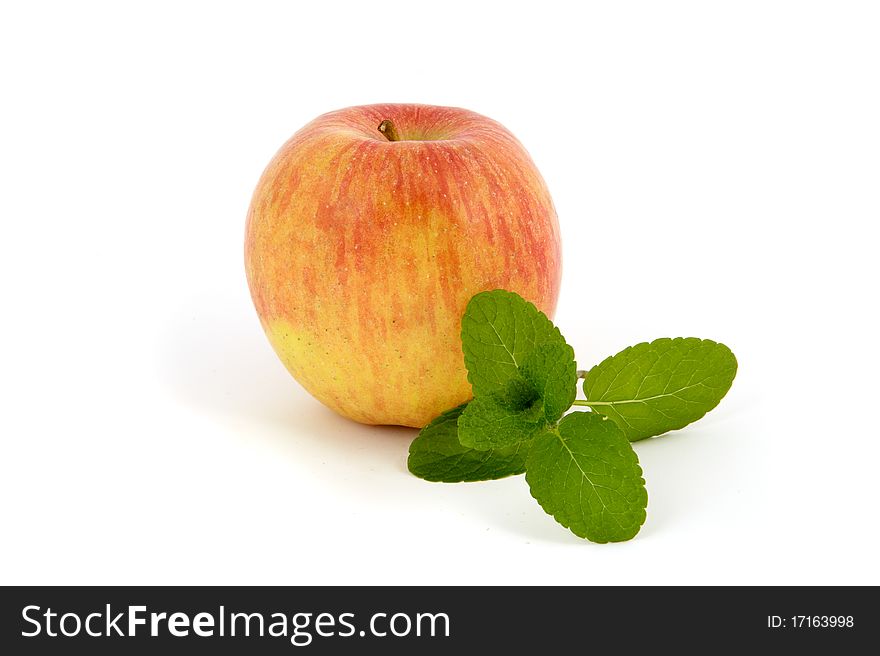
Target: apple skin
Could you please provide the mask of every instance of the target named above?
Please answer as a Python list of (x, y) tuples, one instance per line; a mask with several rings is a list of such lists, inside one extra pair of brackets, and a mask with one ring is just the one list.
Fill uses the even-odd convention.
[[(557, 217), (548, 189), (525, 149), (511, 133), (495, 121), (465, 109), (411, 104), (381, 104), (353, 107), (324, 114), (301, 129), (280, 148), (258, 181), (247, 217), (245, 247), (246, 276), (260, 321), (276, 353), (296, 380), (322, 403), (344, 416), (363, 423), (422, 427), (443, 411), (467, 401), (472, 395), (464, 365), (460, 339), (461, 317), (471, 296), (497, 287), (517, 292), (552, 318), (561, 278), (561, 244)], [(377, 128), (382, 121), (391, 120), (401, 140), (391, 141)]]

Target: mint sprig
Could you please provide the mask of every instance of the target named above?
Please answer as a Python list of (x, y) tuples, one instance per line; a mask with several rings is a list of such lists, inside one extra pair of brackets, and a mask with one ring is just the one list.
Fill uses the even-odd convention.
[[(423, 429), (410, 447), (408, 466), (412, 473), (426, 480), (449, 482), (491, 480), (524, 472), (532, 494), (545, 511), (576, 535), (597, 542), (625, 541), (635, 536), (646, 519), (647, 494), (642, 471), (631, 443), (684, 427), (715, 407), (731, 386), (737, 370), (736, 359), (726, 345), (694, 338), (661, 339), (633, 346), (601, 362), (584, 375), (585, 400), (576, 400), (578, 374), (573, 351), (554, 324), (535, 306), (511, 291), (495, 290), (473, 296), (462, 319), (462, 348), (474, 400), (445, 412)], [(573, 406), (587, 406), (591, 411), (564, 415)]]

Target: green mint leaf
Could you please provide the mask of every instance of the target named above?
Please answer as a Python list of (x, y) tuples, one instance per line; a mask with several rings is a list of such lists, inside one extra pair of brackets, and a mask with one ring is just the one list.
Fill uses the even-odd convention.
[(462, 342), (469, 379), (476, 397), (464, 412), (459, 423), (459, 439), (464, 446), (482, 450), (506, 447), (529, 440), (549, 423), (557, 421), (571, 405), (576, 395), (576, 366), (573, 352), (552, 322), (533, 305), (514, 293), (500, 290), (476, 294), (469, 303), (462, 321)]
[(458, 421), (458, 438), (463, 446), (482, 451), (508, 447), (531, 440), (534, 435), (545, 429), (546, 423), (543, 406), (535, 393), (535, 401), (519, 410), (507, 406), (491, 395), (473, 399), (465, 409)]
[(578, 536), (599, 543), (625, 541), (635, 536), (646, 519), (647, 493), (637, 457), (625, 435), (616, 424), (593, 412), (577, 412), (564, 417), (555, 428), (547, 429), (534, 439), (526, 461), (526, 478), (533, 496), (547, 513)]
[(571, 406), (575, 399), (577, 391), (577, 369), (573, 350), (567, 343), (546, 343), (539, 347), (526, 357), (521, 369), (523, 377), (536, 391), (542, 402), (546, 420), (551, 423), (557, 421)]
[(559, 331), (546, 316), (531, 303), (514, 293), (502, 290), (477, 293), (469, 302), (462, 320), (461, 336), (465, 363), (474, 395), (478, 397), (505, 392), (509, 381), (519, 376), (519, 369), (525, 360), (536, 348), (546, 343), (565, 344)]
[(411, 473), (422, 479), (435, 482), (467, 482), (497, 479), (523, 473), (525, 469), (525, 460), (529, 444), (521, 443), (508, 448), (483, 451), (477, 451), (463, 446), (459, 441), (457, 423), (465, 408), (464, 404), (443, 413), (421, 430), (409, 448), (408, 468)]
[(718, 404), (730, 388), (737, 371), (737, 360), (728, 347), (715, 341), (692, 338), (664, 338), (630, 347), (596, 365), (586, 375), (583, 387), (587, 400), (584, 404), (613, 420), (624, 432), (630, 441), (636, 441), (681, 428), (699, 419)]

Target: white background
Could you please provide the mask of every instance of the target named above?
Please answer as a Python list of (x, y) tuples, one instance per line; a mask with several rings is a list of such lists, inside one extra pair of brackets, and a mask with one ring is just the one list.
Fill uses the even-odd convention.
[[(880, 11), (872, 2), (584, 3), (383, 2), (375, 3), (104, 3), (5, 3), (0, 11), (0, 270), (2, 274), (0, 548), (0, 583), (154, 584), (509, 583), (879, 584), (878, 469), (877, 229), (880, 207)], [(273, 152), (298, 128), (325, 110), (375, 102), (416, 102), (464, 106), (502, 121), (527, 146), (553, 193), (563, 234), (565, 270), (557, 320), (585, 367), (634, 342), (690, 334), (726, 342), (739, 357), (740, 371), (731, 393), (710, 416), (679, 433), (636, 445), (649, 488), (648, 521), (633, 542), (604, 546), (581, 541), (559, 526), (534, 503), (521, 477), (483, 484), (433, 485), (408, 475), (404, 461), (414, 430), (358, 426), (331, 413), (301, 390), (272, 353), (251, 305), (243, 269), (244, 218), (254, 185)]]

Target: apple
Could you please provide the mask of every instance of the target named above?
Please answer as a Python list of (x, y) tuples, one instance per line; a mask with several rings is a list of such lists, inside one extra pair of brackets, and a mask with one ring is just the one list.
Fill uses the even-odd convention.
[(245, 265), (250, 290), (260, 321), (275, 351), (295, 379), (324, 405), (358, 422), (422, 427), (441, 412), (471, 399), (460, 341), (460, 320), (469, 299), (478, 292), (499, 288), (517, 292), (552, 317), (561, 281), (561, 244), (556, 212), (544, 181), (521, 143), (498, 122), (465, 109), (413, 104), (379, 104), (346, 108), (319, 116), (291, 137), (269, 163), (255, 189), (246, 222)]

